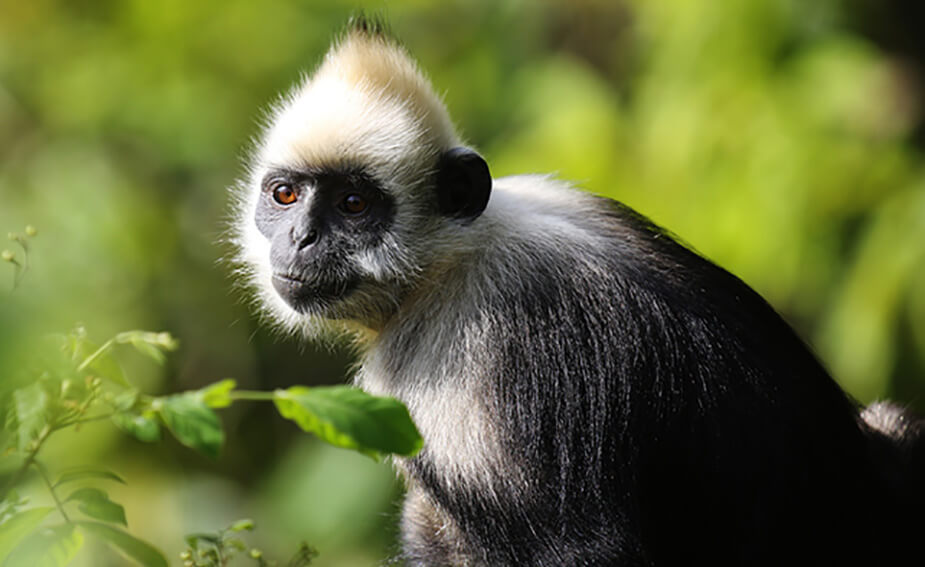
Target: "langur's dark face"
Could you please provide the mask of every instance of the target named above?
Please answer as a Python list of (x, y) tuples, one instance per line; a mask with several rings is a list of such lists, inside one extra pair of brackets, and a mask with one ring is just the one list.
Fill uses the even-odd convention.
[(271, 242), (270, 259), (273, 286), (286, 303), (300, 313), (319, 313), (347, 298), (362, 284), (362, 275), (356, 263), (357, 255), (378, 245), (394, 218), (394, 200), (361, 171), (302, 171), (275, 169), (264, 175), (255, 219), (258, 229)]

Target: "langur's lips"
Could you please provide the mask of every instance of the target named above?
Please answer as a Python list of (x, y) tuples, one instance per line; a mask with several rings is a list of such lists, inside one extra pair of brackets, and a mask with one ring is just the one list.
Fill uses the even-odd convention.
[(303, 313), (307, 312), (313, 307), (345, 298), (354, 288), (354, 283), (331, 283), (319, 281), (310, 281), (282, 273), (275, 273), (272, 277), (273, 287), (283, 300), (298, 312)]

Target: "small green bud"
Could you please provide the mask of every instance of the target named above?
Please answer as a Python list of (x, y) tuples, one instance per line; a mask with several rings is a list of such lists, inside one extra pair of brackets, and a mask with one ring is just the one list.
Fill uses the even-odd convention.
[(184, 550), (184, 551), (180, 553), (180, 558), (185, 561), (192, 559), (192, 555), (190, 551), (188, 550)]
[(11, 241), (15, 241), (18, 239), (18, 235), (12, 232), (8, 232), (8, 239)]
[(27, 225), (25, 228), (25, 232), (27, 236), (31, 237), (35, 237), (37, 234), (37, 229), (32, 225)]
[(250, 550), (249, 554), (252, 559), (258, 559), (262, 558), (263, 555), (261, 550), (255, 548)]
[(250, 531), (254, 529), (255, 525), (253, 521), (249, 519), (242, 519), (233, 524), (228, 528), (232, 531), (238, 532), (243, 531)]
[(0, 257), (4, 261), (12, 263), (15, 262), (15, 255), (11, 250), (5, 249), (0, 253)]
[(168, 350), (172, 350), (176, 349), (178, 345), (178, 341), (168, 332), (161, 332), (156, 335), (156, 340), (157, 344)]

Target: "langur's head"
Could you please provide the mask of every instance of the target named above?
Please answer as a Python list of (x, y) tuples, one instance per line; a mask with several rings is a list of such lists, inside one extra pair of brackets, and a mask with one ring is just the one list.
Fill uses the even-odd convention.
[(341, 320), (375, 328), (385, 322), (430, 263), (435, 262), (438, 248), (485, 209), (492, 184), (486, 164), (475, 152), (462, 147), (444, 107), (405, 50), (367, 21), (355, 22), (327, 54), (317, 70), (276, 105), (251, 163), (249, 178), (240, 184), (235, 232), (240, 262), (265, 312), (288, 329), (313, 331), (318, 320)]

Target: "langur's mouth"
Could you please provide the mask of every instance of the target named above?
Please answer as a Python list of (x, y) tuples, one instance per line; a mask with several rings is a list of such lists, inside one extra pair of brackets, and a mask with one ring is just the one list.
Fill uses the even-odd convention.
[(298, 312), (305, 313), (314, 308), (324, 306), (345, 298), (351, 293), (356, 286), (356, 282), (347, 280), (330, 282), (320, 281), (313, 281), (281, 273), (275, 273), (272, 277), (272, 283), (274, 288), (283, 300)]
[(290, 284), (307, 285), (311, 285), (308, 281), (300, 278), (285, 274), (279, 273), (274, 273), (273, 276), (274, 283), (277, 279)]

